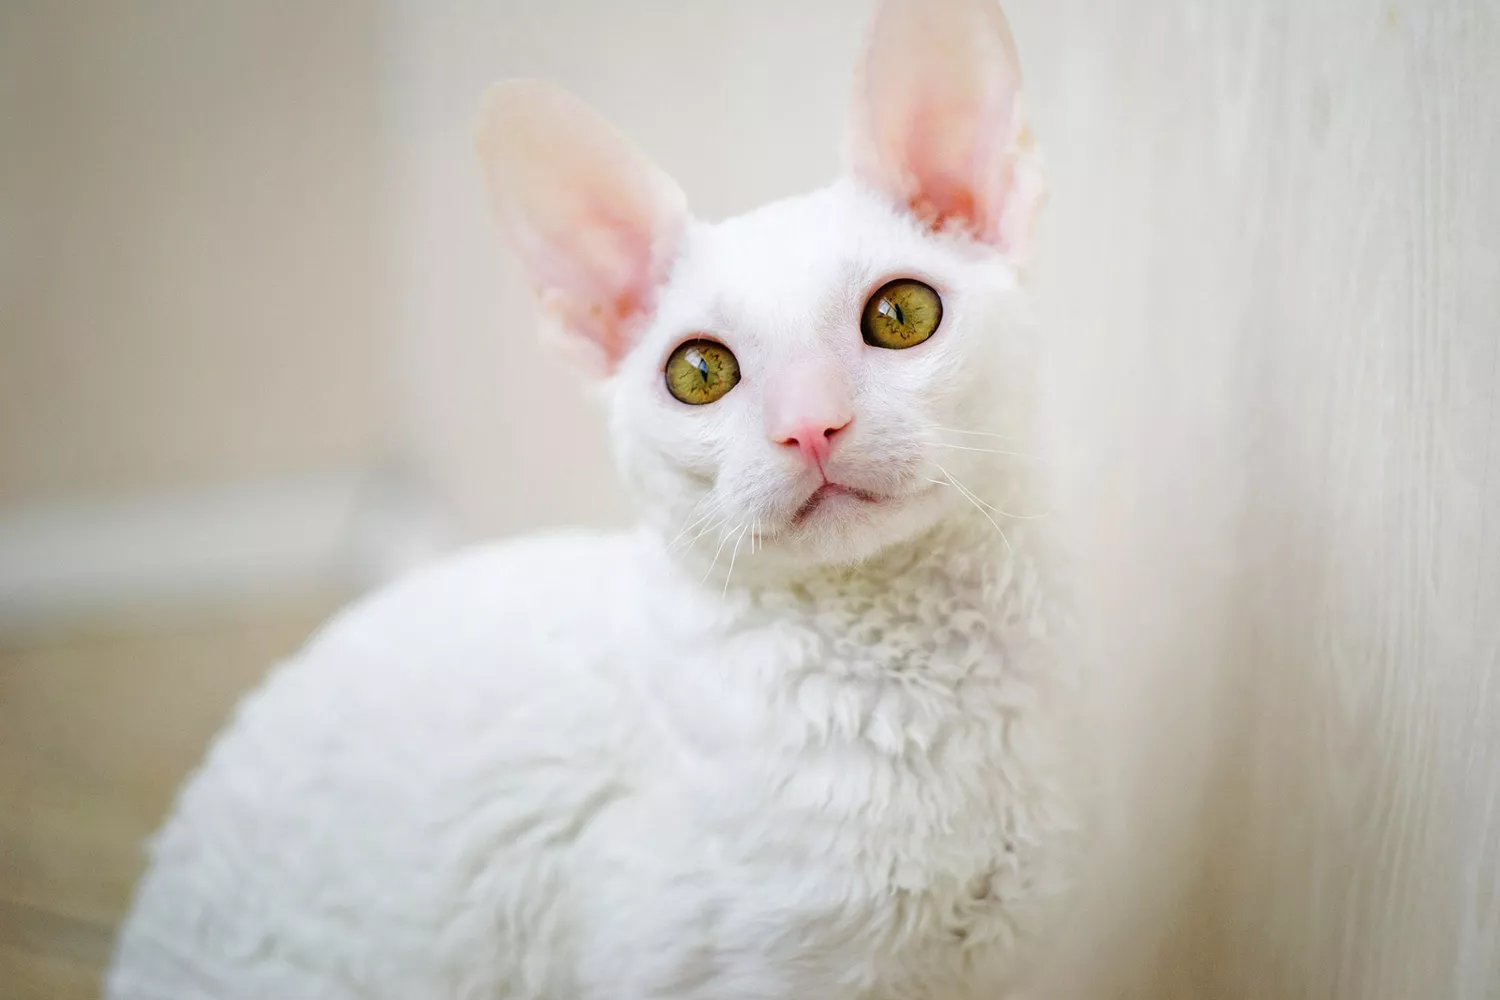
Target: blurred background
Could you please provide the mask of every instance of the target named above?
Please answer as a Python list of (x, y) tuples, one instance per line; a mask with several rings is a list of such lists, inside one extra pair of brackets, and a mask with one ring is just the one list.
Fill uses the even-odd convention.
[[(0, 0), (0, 997), (90, 997), (142, 859), (141, 844), (239, 696), (340, 603), (467, 541), (555, 524), (628, 522), (586, 386), (534, 373), (561, 363), (535, 342), (530, 301), (489, 227), (470, 136), (481, 91), (499, 76), (546, 76), (596, 105), (680, 181), (699, 214), (715, 219), (835, 178), (853, 62), (870, 9), (868, 0), (640, 2), (589, 0)], [(1096, 689), (1108, 711), (1107, 840), (1063, 992), (1080, 997), (1500, 998), (1500, 188), (1500, 12), (1483, 0), (1139, 0), (1009, 0), (1032, 109), (1054, 183), (1035, 286), (1076, 451), (1077, 534), (1102, 655)]]

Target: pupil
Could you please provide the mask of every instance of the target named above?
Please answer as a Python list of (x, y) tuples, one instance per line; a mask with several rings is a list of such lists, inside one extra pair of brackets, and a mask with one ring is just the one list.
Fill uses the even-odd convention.
[(688, 353), (686, 360), (697, 370), (704, 381), (707, 382), (709, 378), (709, 367), (705, 358), (700, 352), (693, 350)]
[(885, 316), (893, 318), (898, 325), (906, 325), (904, 314), (899, 305), (889, 298), (882, 298), (878, 312)]

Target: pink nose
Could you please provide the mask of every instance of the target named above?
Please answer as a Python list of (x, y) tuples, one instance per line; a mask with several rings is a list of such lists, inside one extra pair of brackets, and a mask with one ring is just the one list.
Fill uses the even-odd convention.
[(804, 460), (809, 464), (822, 469), (830, 456), (834, 437), (847, 427), (851, 421), (847, 420), (838, 426), (830, 426), (828, 420), (813, 420), (794, 427), (790, 433), (775, 442), (799, 450)]
[(822, 469), (830, 455), (836, 436), (850, 425), (854, 416), (841, 372), (827, 362), (809, 362), (776, 374), (767, 382), (765, 401), (766, 435), (775, 444), (797, 450), (809, 465)]

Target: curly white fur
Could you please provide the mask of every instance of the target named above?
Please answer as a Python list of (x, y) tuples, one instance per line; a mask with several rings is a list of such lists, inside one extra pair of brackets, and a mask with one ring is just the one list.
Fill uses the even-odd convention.
[[(936, 225), (894, 194), (856, 179), (713, 226), (659, 214), (678, 210), (659, 177), (638, 185), (614, 176), (611, 198), (642, 196), (640, 258), (598, 268), (595, 280), (637, 281), (669, 246), (671, 268), (651, 279), (650, 309), (628, 328), (562, 301), (562, 323), (592, 341), (614, 373), (604, 385), (622, 474), (646, 503), (642, 527), (623, 536), (574, 533), (472, 551), (372, 597), (339, 616), (244, 703), (160, 832), (106, 984), (114, 1000), (202, 997), (603, 1000), (698, 1000), (996, 998), (1026, 978), (1073, 878), (1085, 785), (1066, 582), (1053, 519), (1015, 519), (1050, 504), (1040, 465), (1021, 453), (1037, 433), (1035, 344), (1011, 254), (983, 236), (1019, 227)], [(826, 468), (815, 473), (763, 434), (760, 393), (782, 366), (812, 354), (841, 374), (855, 415)], [(931, 341), (908, 351), (881, 351), (860, 341), (859, 312), (872, 287), (901, 274), (919, 276), (943, 294), (944, 322)], [(688, 408), (666, 395), (660, 364), (693, 331), (711, 331), (735, 351), (745, 377), (721, 402)], [(823, 473), (883, 497), (880, 503), (839, 502), (802, 521), (792, 515)], [(533, 258), (595, 252), (533, 213), (519, 242)], [(602, 133), (576, 118), (580, 163)], [(571, 272), (558, 295), (590, 288)], [(1020, 148), (996, 145), (997, 170)], [(988, 0), (944, 0), (960, 13)]]

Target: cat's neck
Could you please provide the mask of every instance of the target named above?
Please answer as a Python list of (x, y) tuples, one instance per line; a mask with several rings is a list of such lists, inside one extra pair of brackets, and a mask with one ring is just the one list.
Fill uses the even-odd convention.
[(666, 561), (668, 574), (683, 588), (677, 592), (701, 613), (741, 618), (741, 613), (763, 612), (805, 614), (826, 610), (838, 616), (872, 602), (921, 604), (934, 594), (943, 592), (962, 605), (979, 608), (1010, 602), (1017, 583), (1029, 588), (1052, 577), (1055, 563), (1049, 519), (1008, 520), (999, 514), (968, 506), (953, 508), (946, 517), (924, 531), (890, 545), (873, 556), (856, 563), (792, 566), (765, 558), (769, 553), (741, 551), (732, 559), (732, 542), (725, 546), (716, 567), (710, 557), (687, 558), (670, 554), (653, 540), (652, 544)]
[[(669, 557), (673, 584), (657, 592), (671, 597), (653, 603), (656, 634), (689, 634), (695, 648), (722, 648), (725, 655), (692, 658), (690, 670), (673, 683), (719, 685), (742, 693), (746, 704), (759, 701), (796, 709), (766, 717), (789, 725), (789, 740), (808, 726), (825, 733), (842, 733), (848, 742), (865, 746), (872, 737), (863, 723), (871, 698), (902, 714), (903, 724), (930, 735), (1010, 697), (1018, 663), (1039, 669), (1056, 658), (1049, 648), (1067, 612), (1049, 518), (1007, 523), (975, 507), (955, 507), (946, 518), (919, 535), (890, 545), (874, 557), (850, 566), (825, 566), (785, 575), (767, 575), (741, 565), (726, 588), (724, 578), (703, 580), (703, 569)], [(715, 731), (697, 735), (712, 744), (728, 738)], [(875, 748), (897, 754), (905, 743)]]
[(732, 600), (745, 597), (758, 601), (781, 592), (826, 598), (845, 592), (930, 585), (942, 578), (950, 585), (979, 585), (1024, 567), (1027, 572), (1044, 572), (1053, 561), (1053, 522), (1048, 512), (1037, 505), (1045, 503), (1046, 490), (1035, 476), (1010, 475), (974, 485), (994, 502), (968, 498), (975, 495), (954, 493), (955, 501), (942, 519), (911, 537), (896, 541), (869, 557), (854, 563), (807, 565), (730, 536), (714, 544), (670, 555), (687, 578), (700, 580), (703, 588)]
[(999, 569), (1027, 555), (1035, 542), (1030, 533), (1001, 527), (978, 511), (960, 509), (920, 534), (891, 545), (870, 558), (852, 565), (830, 565), (764, 574), (747, 573), (742, 586), (750, 594), (761, 597), (780, 591), (826, 597), (847, 592), (907, 587), (937, 578), (946, 579), (952, 586), (979, 585)]

